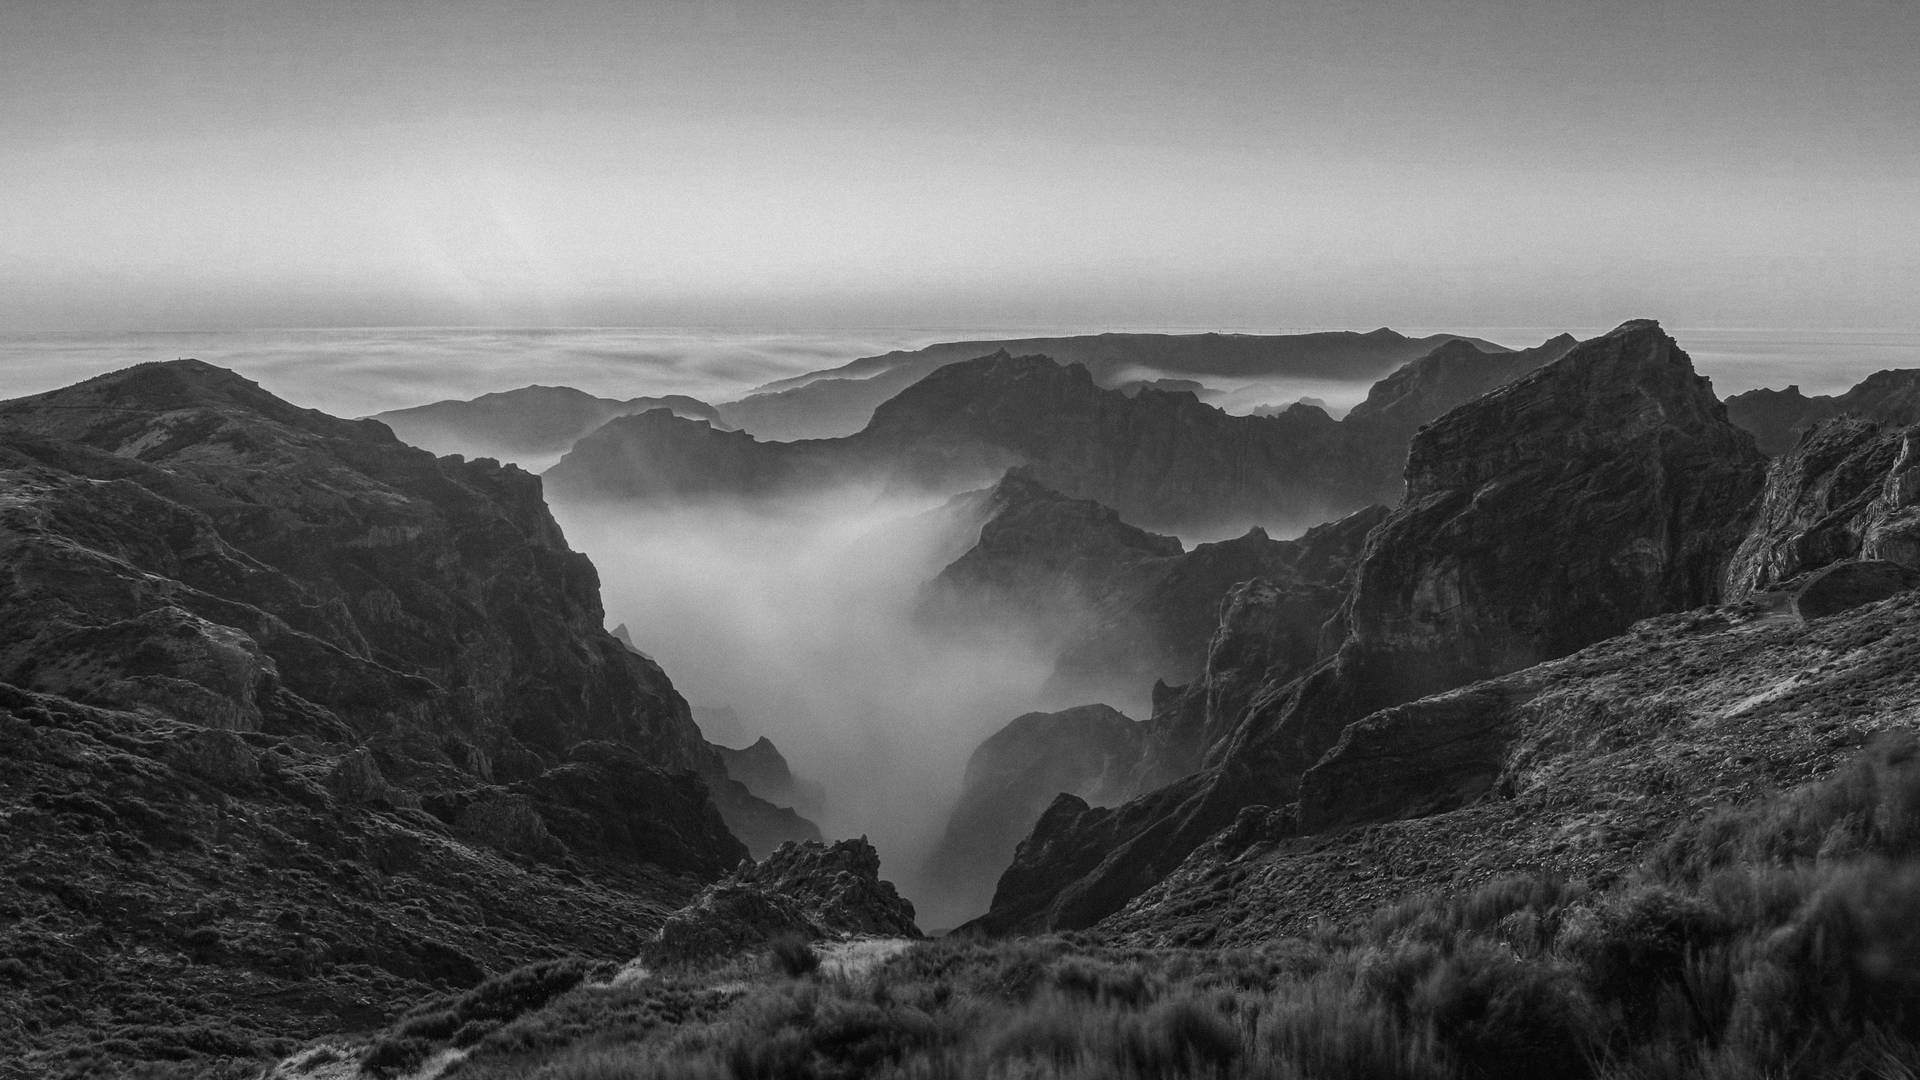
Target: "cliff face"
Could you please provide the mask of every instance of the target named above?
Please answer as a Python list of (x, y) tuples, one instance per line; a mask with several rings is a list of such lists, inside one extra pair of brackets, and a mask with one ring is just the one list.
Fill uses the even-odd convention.
[[(1621, 632), (1641, 617), (1711, 602), (1761, 484), (1763, 464), (1749, 437), (1727, 424), (1724, 411), (1678, 347), (1653, 323), (1634, 322), (1574, 349), (1557, 362), (1452, 412), (1420, 431), (1408, 456), (1406, 501), (1371, 533), (1319, 663), (1303, 676), (1285, 668), (1245, 693), (1243, 712), (1203, 720), (1225, 734), (1207, 749), (1208, 770), (1184, 785), (1153, 793), (1088, 827), (1057, 816), (1066, 830), (1031, 836), (1005, 879), (1024, 882), (1019, 908), (997, 906), (982, 922), (990, 929), (1080, 925), (1109, 913), (1252, 803), (1291, 803), (1299, 779), (1354, 721), (1379, 709), (1553, 658)], [(1041, 851), (1068, 863), (1078, 829), (1107, 852), (1084, 881), (1050, 873), (1030, 860)]]
[[(7, 635), (0, 653), (13, 659), (0, 675), (30, 688), (84, 693), (97, 704), (127, 706), (170, 691), (214, 697), (213, 714), (234, 717), (231, 726), (420, 742), (419, 753), (484, 778), (525, 776), (557, 762), (572, 743), (600, 737), (632, 745), (656, 764), (711, 769), (710, 753), (664, 673), (604, 632), (597, 575), (586, 557), (570, 550), (543, 504), (538, 480), (514, 468), (444, 459), (406, 447), (377, 423), (342, 421), (283, 403), (242, 378), (193, 360), (133, 368), (50, 393), (0, 404), (13, 499)], [(172, 675), (103, 674), (84, 687), (43, 667), (21, 671), (37, 657), (75, 652), (51, 636), (112, 633), (129, 620), (176, 625), (172, 648), (196, 654), (185, 690)]]
[[(403, 445), (379, 423), (344, 421), (287, 404), (230, 372), (187, 360), (137, 367), (0, 407), (0, 810), (10, 823), (0, 857), (6, 907), (23, 917), (6, 950), (50, 958), (74, 941), (85, 944), (38, 973), (51, 998), (102, 1002), (132, 1022), (162, 1023), (149, 997), (195, 1002), (215, 990), (261, 1006), (225, 1010), (234, 1025), (284, 1036), (366, 1022), (430, 985), (467, 983), (559, 948), (620, 953), (673, 905), (744, 857), (695, 772), (720, 768), (665, 674), (604, 631), (594, 567), (568, 548), (542, 502), (539, 481), (518, 469), (438, 458)], [(85, 1014), (9, 997), (6, 1015), (33, 1018), (44, 1040), (86, 1027)]]
[(1727, 570), (1727, 590), (1733, 597), (1774, 588), (1796, 576), (1842, 560), (1862, 558), (1887, 560), (1920, 569), (1920, 431), (1885, 427), (1864, 419), (1838, 418), (1819, 423), (1804, 433), (1793, 449), (1772, 461), (1756, 518)]

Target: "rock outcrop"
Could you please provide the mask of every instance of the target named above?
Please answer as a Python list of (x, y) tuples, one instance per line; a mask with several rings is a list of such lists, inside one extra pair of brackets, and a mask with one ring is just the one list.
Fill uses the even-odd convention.
[(641, 950), (641, 959), (654, 964), (708, 959), (762, 947), (776, 937), (796, 933), (814, 939), (868, 936), (920, 938), (912, 904), (898, 895), (891, 883), (879, 878), (879, 856), (864, 837), (830, 844), (789, 842), (758, 863), (749, 863), (704, 890), (691, 904), (671, 915)]
[[(1228, 735), (1207, 747), (1205, 773), (1106, 814), (1091, 827), (1063, 813), (1054, 830), (1035, 829), (1003, 882), (1020, 881), (1018, 906), (997, 900), (980, 926), (993, 931), (1082, 925), (1112, 912), (1252, 804), (1282, 806), (1295, 800), (1299, 779), (1340, 737), (1347, 725), (1381, 709), (1550, 659), (1622, 632), (1638, 618), (1713, 602), (1762, 482), (1763, 461), (1671, 339), (1651, 322), (1631, 322), (1421, 429), (1408, 456), (1406, 500), (1371, 533), (1322, 659), (1300, 678), (1253, 689), (1239, 717), (1206, 719)], [(1086, 876), (1061, 875), (1046, 864), (1087, 864), (1098, 851), (1097, 870)]]
[(1795, 385), (1782, 390), (1758, 389), (1731, 396), (1726, 403), (1730, 420), (1752, 433), (1763, 453), (1774, 457), (1792, 450), (1806, 432), (1824, 420), (1850, 416), (1889, 425), (1908, 426), (1920, 423), (1920, 370), (1902, 369), (1878, 371), (1840, 396), (1808, 396)]
[(614, 418), (663, 408), (678, 416), (726, 427), (715, 408), (683, 394), (622, 400), (601, 398), (570, 387), (532, 385), (514, 390), (486, 394), (468, 400), (449, 400), (376, 414), (370, 418), (384, 423), (404, 441), (435, 453), (494, 458), (537, 470), (550, 466), (584, 435)]
[(1846, 559), (1883, 559), (1920, 569), (1920, 429), (1889, 428), (1856, 417), (1826, 420), (1805, 431), (1796, 446), (1770, 463), (1759, 509), (1727, 572), (1727, 593), (1736, 597), (1775, 588), (1797, 576)]

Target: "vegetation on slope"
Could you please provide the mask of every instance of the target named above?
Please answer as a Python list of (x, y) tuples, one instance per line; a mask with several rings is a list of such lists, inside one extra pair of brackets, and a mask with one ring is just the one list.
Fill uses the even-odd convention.
[(583, 1080), (641, 1077), (810, 1078), (1157, 1078), (1161, 1077), (1448, 1078), (1911, 1077), (1920, 1058), (1920, 924), (1920, 740), (1890, 735), (1827, 779), (1682, 826), (1636, 870), (1604, 890), (1546, 877), (1512, 877), (1445, 901), (1405, 901), (1352, 924), (1240, 950), (1126, 949), (1085, 936), (924, 942), (861, 974), (833, 974), (769, 956), (584, 983), (514, 1017), (471, 1026), (459, 1001), (424, 1007), (368, 1051), (368, 1064), (412, 1063), (457, 1046), (466, 1053), (444, 1075), (477, 1080), (514, 1076)]

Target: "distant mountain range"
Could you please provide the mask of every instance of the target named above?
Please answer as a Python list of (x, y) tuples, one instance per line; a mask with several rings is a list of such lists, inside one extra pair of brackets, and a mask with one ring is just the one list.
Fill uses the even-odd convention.
[(945, 365), (1001, 351), (1017, 355), (1044, 355), (1063, 365), (1080, 364), (1099, 387), (1122, 390), (1169, 381), (1162, 389), (1205, 389), (1207, 378), (1238, 380), (1284, 377), (1358, 381), (1374, 380), (1450, 341), (1462, 341), (1487, 354), (1509, 351), (1499, 344), (1445, 333), (1412, 339), (1385, 327), (1366, 333), (1343, 331), (1286, 335), (1113, 333), (1075, 336), (951, 342), (857, 359), (837, 368), (811, 372), (769, 383), (742, 399), (720, 407), (725, 420), (764, 439), (781, 441), (842, 436), (862, 430), (880, 404)]

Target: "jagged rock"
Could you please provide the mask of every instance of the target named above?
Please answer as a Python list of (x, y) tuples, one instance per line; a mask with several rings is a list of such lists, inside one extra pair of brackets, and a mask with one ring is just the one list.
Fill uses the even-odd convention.
[(1878, 558), (1920, 568), (1920, 487), (1916, 481), (1913, 433), (1854, 418), (1836, 418), (1807, 429), (1796, 447), (1771, 461), (1757, 515), (1728, 568), (1726, 590), (1734, 598), (1773, 588), (1794, 577), (1845, 559)]
[[(1336, 743), (1346, 725), (1380, 709), (1559, 656), (1623, 631), (1640, 617), (1712, 602), (1761, 482), (1764, 462), (1675, 344), (1653, 322), (1635, 321), (1575, 348), (1559, 360), (1442, 417), (1416, 435), (1407, 464), (1407, 499), (1370, 535), (1339, 617), (1333, 652), (1298, 680), (1256, 688), (1228, 736), (1209, 747), (1205, 773), (1121, 807), (1081, 837), (1070, 822), (1065, 834), (1031, 836), (1008, 873), (1024, 881), (1018, 907), (1003, 907), (999, 893), (982, 927), (996, 931), (1077, 926), (1106, 915), (1177, 864), (1247, 805), (1294, 802), (1300, 776)], [(1084, 879), (1032, 864), (1031, 852), (1046, 851), (1055, 863), (1086, 865), (1093, 854), (1063, 855), (1084, 846), (1104, 853)]]
[(900, 897), (890, 883), (879, 878), (879, 856), (865, 838), (828, 843), (787, 843), (757, 864), (749, 863), (702, 892), (691, 904), (670, 916), (642, 950), (642, 958), (655, 963), (697, 960), (755, 948), (784, 933), (798, 933), (813, 938), (861, 936), (920, 937), (911, 903)]
[(1838, 417), (1853, 417), (1885, 424), (1905, 426), (1920, 424), (1920, 369), (1878, 371), (1840, 396), (1805, 396), (1797, 385), (1782, 390), (1758, 389), (1731, 396), (1726, 403), (1730, 420), (1752, 433), (1762, 452), (1772, 457), (1791, 451), (1799, 443), (1804, 433), (1825, 420)]

